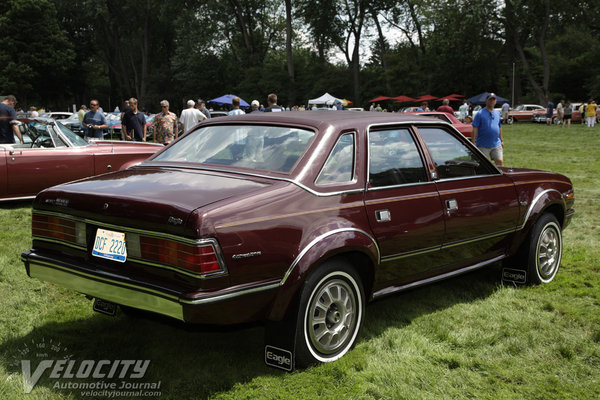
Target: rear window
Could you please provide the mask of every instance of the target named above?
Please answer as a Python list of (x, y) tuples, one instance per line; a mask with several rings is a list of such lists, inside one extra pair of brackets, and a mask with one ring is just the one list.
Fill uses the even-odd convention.
[(285, 127), (254, 125), (219, 125), (199, 128), (158, 155), (153, 161), (201, 163), (222, 165), (288, 173), (304, 153), (315, 134), (313, 131), (290, 127)]

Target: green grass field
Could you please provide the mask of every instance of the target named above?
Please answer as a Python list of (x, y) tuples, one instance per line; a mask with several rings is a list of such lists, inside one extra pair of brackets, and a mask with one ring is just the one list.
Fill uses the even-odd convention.
[(58, 389), (47, 371), (29, 395), (23, 392), (20, 359), (31, 359), (34, 367), (43, 359), (60, 359), (68, 355), (74, 360), (151, 360), (143, 382), (160, 382), (160, 399), (216, 398), (225, 399), (594, 399), (600, 398), (600, 183), (600, 126), (590, 130), (578, 124), (568, 129), (523, 123), (504, 127), (506, 166), (536, 168), (565, 173), (575, 185), (576, 213), (571, 225), (564, 233), (564, 254), (561, 268), (555, 281), (545, 286), (517, 288), (501, 284), (498, 265), (430, 286), (410, 291), (370, 304), (356, 348), (337, 362), (287, 374), (267, 367), (263, 363), (263, 326), (254, 325), (223, 329), (185, 327), (173, 322), (133, 318), (120, 314), (114, 318), (93, 313), (90, 301), (83, 296), (27, 277), (19, 253), (30, 248), (30, 203), (1, 203), (0, 209), (0, 399), (92, 399), (80, 390)]

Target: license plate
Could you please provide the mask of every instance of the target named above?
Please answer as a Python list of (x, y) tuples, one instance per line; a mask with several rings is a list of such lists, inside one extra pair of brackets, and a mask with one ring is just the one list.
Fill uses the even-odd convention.
[(125, 263), (127, 257), (127, 253), (124, 233), (120, 232), (111, 231), (103, 229), (98, 229), (94, 243), (92, 255), (103, 258)]
[(109, 302), (95, 297), (93, 305), (93, 310), (100, 313), (111, 316), (115, 316), (116, 314), (117, 305), (115, 303)]

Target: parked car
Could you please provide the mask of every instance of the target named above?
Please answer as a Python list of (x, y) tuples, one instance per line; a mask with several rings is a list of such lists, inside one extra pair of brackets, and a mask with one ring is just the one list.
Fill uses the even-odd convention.
[(226, 111), (215, 110), (217, 111), (210, 110), (212, 111), (209, 111), (211, 118), (211, 119), (213, 118), (227, 116), (228, 114), (228, 112)]
[[(578, 108), (583, 104), (580, 102), (571, 104), (572, 112), (571, 123), (578, 123), (582, 122), (582, 115)], [(546, 113), (544, 109), (544, 112), (539, 112), (534, 115), (534, 122), (542, 123), (546, 123)], [(556, 108), (555, 108), (553, 112), (553, 124), (557, 124), (560, 123)], [(600, 108), (597, 108), (596, 115), (596, 121), (600, 123)]]
[(515, 268), (504, 272), (505, 277), (535, 284), (552, 282), (559, 269), (563, 247), (561, 233), (573, 216), (574, 193), (571, 181), (563, 175), (531, 169), (497, 168), (450, 124), (427, 117), (391, 113), (309, 112), (261, 113), (206, 121), (142, 163), (122, 171), (60, 185), (40, 192), (34, 201), (32, 213), (32, 249), (21, 255), (28, 275), (92, 296), (95, 310), (112, 315), (118, 308), (146, 310), (191, 323), (232, 324), (258, 320), (266, 320), (265, 363), (285, 369), (339, 359), (355, 345), (366, 311), (365, 302), (464, 273), (504, 260)]
[(466, 137), (468, 138), (472, 137), (473, 127), (471, 124), (464, 123), (462, 122), (452, 114), (446, 113), (445, 112), (429, 111), (425, 112), (421, 111), (422, 112), (412, 112), (409, 114), (414, 114), (436, 118), (442, 121), (452, 124), (454, 128), (455, 128)]
[(536, 113), (542, 112), (545, 114), (546, 109), (544, 106), (533, 104), (522, 104), (513, 109), (509, 110), (509, 114), (507, 122), (509, 124), (516, 122), (532, 121)]
[(19, 128), (25, 143), (9, 144), (0, 144), (0, 176), (4, 177), (0, 182), (0, 201), (33, 198), (41, 190), (62, 183), (107, 172), (121, 170), (142, 161), (162, 147), (158, 145), (141, 143), (102, 141), (89, 143), (58, 122), (50, 120), (46, 123), (40, 121), (24, 120), (18, 122)]
[(59, 120), (61, 123), (79, 136), (84, 138), (84, 129), (79, 119), (78, 113), (72, 113), (68, 118)]
[(45, 112), (39, 115), (40, 117), (51, 118), (55, 120), (59, 120), (68, 119), (74, 113), (70, 112)]

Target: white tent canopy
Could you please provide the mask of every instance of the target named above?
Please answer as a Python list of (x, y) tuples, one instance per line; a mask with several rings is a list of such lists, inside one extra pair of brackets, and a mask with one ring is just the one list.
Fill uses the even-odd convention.
[(333, 96), (328, 93), (325, 93), (325, 94), (319, 97), (314, 99), (310, 99), (307, 104), (327, 104), (331, 105), (331, 104), (335, 103), (336, 100), (341, 103), (342, 103), (342, 99), (337, 98)]

